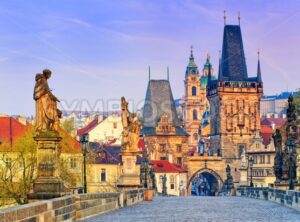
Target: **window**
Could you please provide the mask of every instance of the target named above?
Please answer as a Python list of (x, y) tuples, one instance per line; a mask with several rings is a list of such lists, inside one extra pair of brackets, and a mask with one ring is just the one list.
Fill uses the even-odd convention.
[(159, 183), (162, 183), (162, 178), (163, 178), (162, 174), (159, 178)]
[(166, 150), (166, 145), (164, 144), (160, 144), (160, 152), (165, 152)]
[(257, 156), (255, 155), (253, 156), (254, 164), (257, 164)]
[(170, 175), (170, 188), (173, 189), (175, 188), (175, 183), (174, 185), (175, 181), (173, 174), (171, 177)]
[(70, 161), (70, 167), (73, 169), (77, 167), (77, 162), (75, 158), (71, 158)]
[(103, 182), (107, 181), (106, 180), (106, 169), (104, 168), (102, 169), (101, 170), (100, 181)]
[(177, 153), (178, 152), (182, 152), (182, 146), (181, 145), (177, 145), (176, 148)]
[(167, 157), (160, 157), (160, 160), (167, 160)]
[(12, 159), (8, 157), (7, 157), (5, 161), (7, 167), (10, 168), (12, 164)]
[(246, 145), (242, 144), (237, 145), (239, 146), (239, 155), (240, 157), (243, 153), (245, 156), (245, 146)]
[(113, 124), (113, 128), (116, 129), (117, 127), (117, 122), (114, 122)]
[(267, 157), (267, 163), (270, 164), (271, 162), (271, 156), (269, 154)]
[(177, 164), (181, 166), (182, 164), (182, 157), (177, 157)]
[(198, 119), (197, 116), (197, 110), (193, 110), (193, 120), (197, 120)]
[(195, 86), (193, 86), (192, 89), (192, 96), (196, 96), (197, 92), (197, 90)]
[(193, 135), (194, 140), (198, 141), (198, 135), (199, 134), (195, 133)]

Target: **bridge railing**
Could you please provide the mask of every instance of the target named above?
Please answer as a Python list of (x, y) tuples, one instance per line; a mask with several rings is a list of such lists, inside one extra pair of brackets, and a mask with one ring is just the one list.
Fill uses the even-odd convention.
[(41, 221), (50, 221), (48, 222), (56, 221), (58, 222), (63, 221), (74, 221), (79, 220), (104, 213), (141, 202), (144, 200), (144, 189), (135, 189), (120, 192), (110, 193), (98, 193), (78, 194), (47, 200), (34, 202), (29, 204), (3, 209), (0, 210), (0, 222), (7, 222), (28, 221), (32, 222)]
[(241, 196), (258, 199), (266, 200), (278, 203), (285, 206), (290, 207), (299, 211), (300, 211), (300, 191), (290, 190), (284, 190), (272, 188), (256, 187), (239, 187), (241, 188), (237, 188), (236, 194), (237, 196)]

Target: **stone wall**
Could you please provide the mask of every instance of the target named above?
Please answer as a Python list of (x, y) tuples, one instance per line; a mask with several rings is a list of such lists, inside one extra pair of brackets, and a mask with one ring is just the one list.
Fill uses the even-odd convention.
[(278, 203), (285, 206), (290, 207), (299, 211), (300, 211), (300, 191), (287, 190), (283, 190), (271, 188), (258, 188), (244, 187), (242, 188), (238, 188), (236, 194), (238, 196), (243, 196), (258, 199), (266, 200)]
[(17, 221), (28, 222), (46, 222), (75, 221), (112, 211), (124, 207), (136, 204), (143, 201), (144, 195), (143, 189), (137, 189), (131, 190), (113, 193), (97, 193), (79, 194), (48, 200), (35, 202), (28, 204), (4, 209), (0, 210), (0, 222), (13, 222)]

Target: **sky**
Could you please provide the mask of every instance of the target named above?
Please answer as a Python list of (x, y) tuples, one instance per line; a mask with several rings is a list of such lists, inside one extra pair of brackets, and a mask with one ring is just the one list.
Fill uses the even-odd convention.
[(238, 10), (241, 16), (241, 26), (245, 53), (249, 76), (255, 76), (257, 67), (257, 50), (260, 49), (261, 66), (265, 95), (277, 94), (283, 91), (300, 88), (300, 1), (254, 1), (172, 0), (145, 0), (135, 1), (117, 0), (111, 1), (103, 0), (25, 0), (2, 0), (0, 4), (0, 113), (9, 114), (34, 115), (34, 101), (32, 97), (36, 74), (48, 67), (53, 72), (49, 85), (53, 92), (61, 101), (61, 109), (99, 109), (110, 110), (117, 109), (121, 96), (125, 96), (131, 103), (133, 110), (143, 105), (148, 81), (148, 66), (151, 66), (151, 79), (167, 79), (167, 66), (170, 71), (170, 80), (174, 98), (182, 98), (184, 91), (184, 76), (190, 52), (190, 46), (193, 45), (196, 63), (201, 70), (206, 57), (206, 52), (210, 53), (212, 64), (217, 73), (219, 51), (222, 46), (222, 41), (224, 24), (223, 11), (226, 10), (226, 24), (238, 24)]

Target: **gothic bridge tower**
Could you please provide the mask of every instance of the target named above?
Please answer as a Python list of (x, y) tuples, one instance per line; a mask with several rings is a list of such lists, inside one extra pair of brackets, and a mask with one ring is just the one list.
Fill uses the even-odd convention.
[(256, 77), (248, 77), (240, 25), (225, 25), (224, 29), (222, 53), (220, 60), (219, 71), (217, 80), (212, 80), (210, 71), (208, 74), (207, 95), (210, 104), (211, 112), (211, 131), (210, 135), (211, 141), (211, 146), (214, 151), (220, 153), (224, 159), (227, 159), (228, 161), (240, 159), (241, 153), (246, 152), (251, 140), (260, 129), (260, 99), (263, 94), (263, 85), (261, 76), (260, 63), (258, 59), (258, 64)]

